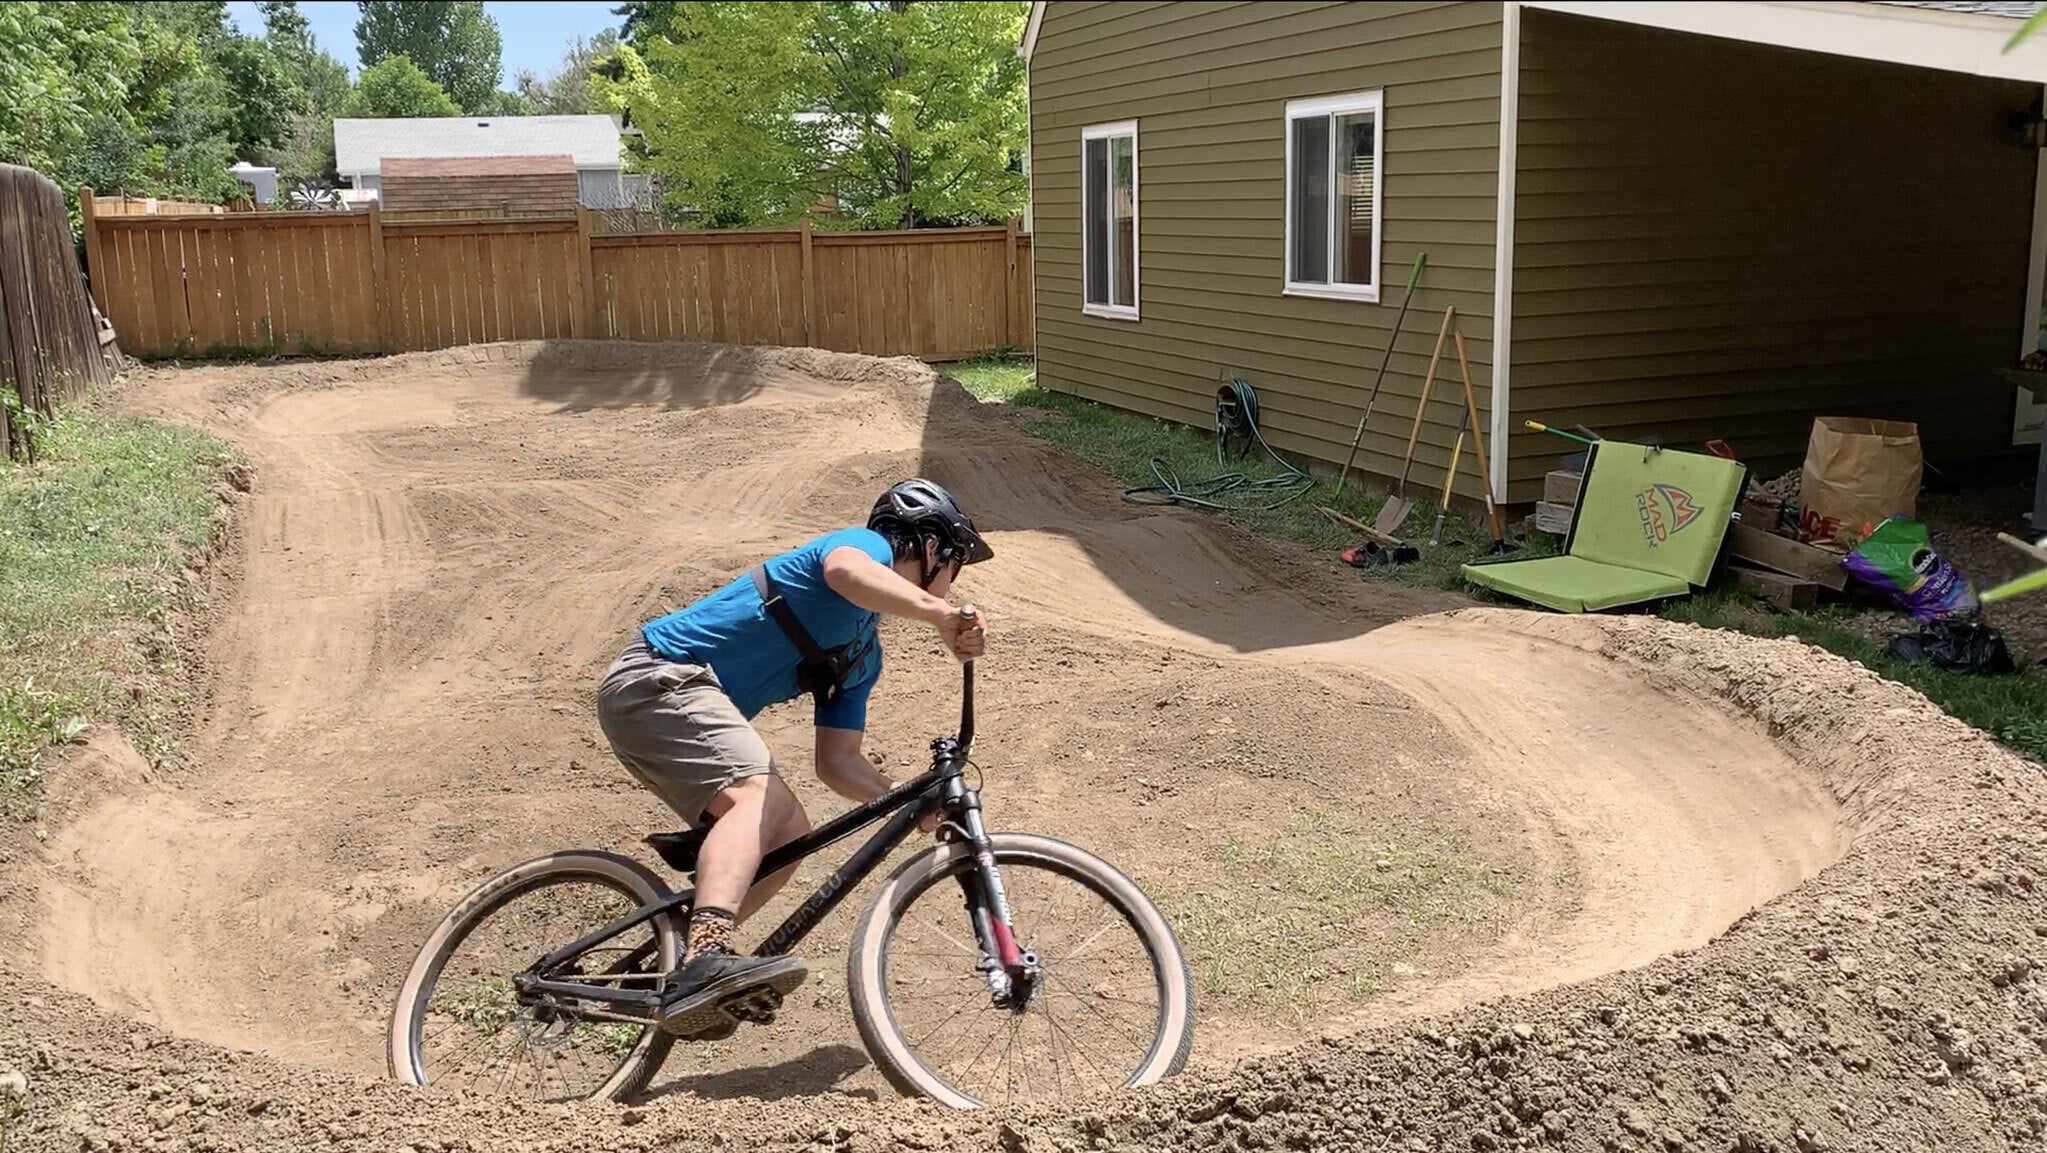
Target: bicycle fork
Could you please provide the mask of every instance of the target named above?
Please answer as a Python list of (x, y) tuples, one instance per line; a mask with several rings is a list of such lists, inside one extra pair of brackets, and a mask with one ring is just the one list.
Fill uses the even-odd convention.
[(1017, 1012), (1027, 1008), (1036, 990), (1040, 964), (1034, 952), (1020, 949), (1013, 934), (1011, 914), (994, 855), (983, 823), (978, 795), (955, 776), (947, 787), (948, 808), (957, 815), (977, 867), (960, 877), (961, 892), (983, 955), (976, 968), (984, 973), (994, 1004)]

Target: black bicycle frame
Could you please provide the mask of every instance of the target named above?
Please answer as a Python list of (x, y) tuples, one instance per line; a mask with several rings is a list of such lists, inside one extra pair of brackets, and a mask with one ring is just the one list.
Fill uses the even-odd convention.
[[(765, 855), (757, 870), (756, 881), (832, 845), (873, 822), (893, 815), (766, 938), (758, 955), (784, 955), (822, 921), (935, 807), (947, 811), (953, 829), (975, 849), (981, 886), (960, 878), (983, 949), (1009, 970), (1020, 964), (985, 835), (976, 837), (978, 797), (961, 778), (973, 736), (973, 663), (968, 661), (963, 670), (962, 719), (958, 737), (933, 740), (933, 768)], [(654, 1010), (664, 1002), (660, 991), (636, 991), (537, 976), (619, 934), (693, 902), (693, 889), (645, 905), (542, 957), (515, 981), (523, 993), (545, 993)], [(648, 941), (612, 968), (644, 961), (657, 946)]]

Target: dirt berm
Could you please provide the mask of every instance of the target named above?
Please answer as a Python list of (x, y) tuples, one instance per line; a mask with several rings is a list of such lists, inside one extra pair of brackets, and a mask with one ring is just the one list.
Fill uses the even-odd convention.
[[(1197, 513), (1124, 505), (1114, 483), (917, 364), (783, 350), (506, 345), (344, 364), (147, 371), (119, 403), (218, 430), (248, 453), (256, 476), (217, 579), (198, 721), (177, 764), (151, 769), (113, 734), (97, 733), (52, 776), (45, 843), (11, 831), (0, 845), (0, 1067), (27, 1075), (28, 1107), (5, 1134), (12, 1150), (1273, 1149), (2039, 1149), (2047, 1132), (2047, 1011), (2036, 963), (2047, 948), (2047, 792), (2038, 769), (1899, 686), (1813, 648), (1631, 617), (1574, 618), (1489, 608), (1386, 585)], [(624, 849), (666, 822), (596, 744), (590, 689), (635, 622), (726, 578), (751, 556), (858, 518), (880, 483), (913, 470), (954, 484), (990, 531), (999, 558), (961, 583), (992, 621), (977, 752), (995, 825), (1058, 835), (1106, 853), (1172, 908), (1201, 975), (1198, 1050), (1188, 1073), (1162, 1086), (958, 1115), (879, 1092), (844, 1011), (844, 911), (804, 945), (812, 981), (774, 1027), (676, 1053), (643, 1103), (568, 1107), (399, 1087), (382, 1077), (379, 1029), (398, 975), (448, 901), (510, 860), (574, 844)], [(872, 732), (899, 772), (952, 720), (957, 674), (923, 634), (896, 629)], [(771, 710), (763, 730), (799, 766), (804, 715)], [(1370, 902), (1334, 906), (1316, 878), (1359, 882)], [(837, 805), (811, 782), (798, 785), (814, 816)]]

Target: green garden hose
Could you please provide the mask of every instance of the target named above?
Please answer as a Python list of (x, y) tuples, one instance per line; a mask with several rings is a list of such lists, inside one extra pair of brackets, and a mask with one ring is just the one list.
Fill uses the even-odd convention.
[[(1269, 511), (1282, 506), (1313, 489), (1313, 477), (1284, 459), (1266, 443), (1258, 426), (1259, 409), (1255, 389), (1241, 378), (1232, 376), (1217, 391), (1214, 426), (1214, 446), (1218, 466), (1224, 465), (1224, 443), (1233, 437), (1245, 441), (1244, 453), (1254, 441), (1284, 470), (1284, 475), (1254, 480), (1242, 471), (1228, 471), (1190, 485), (1181, 482), (1176, 472), (1162, 457), (1152, 457), (1149, 464), (1158, 484), (1126, 488), (1121, 495), (1130, 503), (1154, 505), (1181, 504), (1227, 512)], [(1232, 500), (1219, 499), (1232, 492), (1247, 492), (1253, 496)]]

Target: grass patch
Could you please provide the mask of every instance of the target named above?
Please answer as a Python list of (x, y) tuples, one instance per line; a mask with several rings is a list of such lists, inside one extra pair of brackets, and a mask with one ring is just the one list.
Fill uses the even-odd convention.
[(154, 652), (150, 637), (172, 603), (187, 551), (203, 544), (210, 530), (216, 477), (229, 458), (225, 445), (198, 432), (143, 420), (110, 418), (76, 408), (48, 425), (34, 465), (0, 463), (0, 811), (23, 812), (38, 777), (40, 758), (49, 748), (72, 738), (89, 722), (114, 721), (129, 727), (146, 753), (161, 750), (169, 738), (151, 676), (175, 672), (174, 657)]
[(1882, 643), (1848, 626), (1856, 610), (1850, 605), (1830, 605), (1811, 612), (1777, 612), (1735, 588), (1717, 586), (1660, 608), (1663, 618), (1766, 637), (1793, 636), (1859, 663), (1886, 678), (1914, 688), (1951, 715), (1992, 735), (2018, 752), (2047, 761), (2047, 676), (2036, 666), (2022, 666), (2017, 674), (1998, 676), (1969, 675), (1887, 659)]
[(1516, 878), (1487, 866), (1466, 851), (1453, 831), (1428, 821), (1412, 842), (1380, 843), (1385, 831), (1367, 827), (1361, 814), (1309, 808), (1279, 828), (1255, 835), (1230, 834), (1214, 853), (1219, 872), (1243, 882), (1266, 880), (1270, 885), (1243, 885), (1232, 891), (1178, 891), (1160, 884), (1161, 900), (1188, 950), (1191, 971), (1203, 995), (1239, 999), (1297, 1021), (1309, 1019), (1331, 1003), (1363, 1003), (1379, 991), (1381, 963), (1437, 932), (1480, 915), (1490, 901), (1513, 898)]
[[(2029, 666), (2012, 676), (1978, 677), (1887, 660), (1881, 644), (1845, 625), (1855, 608), (1833, 605), (1816, 612), (1779, 613), (1733, 586), (1718, 586), (1650, 610), (1665, 618), (1762, 636), (1797, 636), (1918, 690), (1948, 713), (1993, 735), (2021, 753), (2047, 761), (2047, 674)], [(1212, 433), (1124, 412), (1071, 396), (1038, 389), (1030, 360), (989, 358), (940, 366), (980, 399), (1039, 410), (1043, 416), (1025, 421), (1025, 431), (1058, 444), (1106, 468), (1127, 486), (1156, 484), (1150, 461), (1158, 457), (1188, 485), (1230, 468), (1255, 479), (1283, 475), (1254, 445), (1252, 458), (1217, 465)], [(1426, 545), (1434, 514), (1431, 499), (1440, 495), (1441, 474), (1411, 475), (1408, 493), (1417, 506), (1407, 525), (1407, 536), (1422, 548), (1422, 559), (1413, 565), (1365, 570), (1361, 576), (1453, 590), (1490, 603), (1521, 604), (1464, 581), (1459, 566), (1482, 555), (1491, 542), (1482, 525), (1453, 512), (1446, 521), (1443, 546)], [(1370, 524), (1385, 499), (1350, 491), (1338, 494), (1326, 480), (1308, 494), (1276, 510), (1218, 514), (1247, 527), (1331, 553), (1359, 541), (1356, 533), (1330, 524), (1311, 506), (1322, 503)], [(1523, 544), (1516, 557), (1533, 557), (1556, 553), (1559, 542), (1539, 534)]]
[[(1154, 461), (1184, 489), (1199, 490), (1201, 483), (1224, 472), (1239, 472), (1252, 482), (1287, 476), (1255, 443), (1243, 457), (1236, 455), (1237, 445), (1219, 463), (1212, 433), (1167, 421), (1123, 412), (1076, 397), (1037, 388), (1033, 364), (1029, 360), (988, 358), (945, 364), (940, 368), (980, 399), (1037, 410), (1044, 415), (1024, 421), (1024, 431), (1057, 444), (1105, 468), (1127, 487), (1158, 485)], [(1422, 550), (1419, 562), (1370, 570), (1376, 577), (1407, 585), (1478, 591), (1461, 577), (1460, 566), (1485, 554), (1492, 542), (1484, 525), (1453, 510), (1446, 519), (1440, 546), (1428, 544), (1443, 478), (1440, 471), (1415, 469), (1406, 492), (1415, 505), (1404, 535)], [(1293, 540), (1330, 555), (1361, 541), (1357, 532), (1333, 524), (1314, 508), (1325, 505), (1369, 525), (1386, 499), (1358, 491), (1352, 484), (1339, 493), (1328, 478), (1278, 508), (1237, 511), (1204, 510), (1256, 531)], [(1517, 558), (1548, 555), (1556, 549), (1546, 538), (1529, 541), (1516, 551)], [(1243, 495), (1243, 503), (1268, 504), (1276, 498), (1254, 491)], [(1468, 445), (1462, 468), (1475, 468)]]

